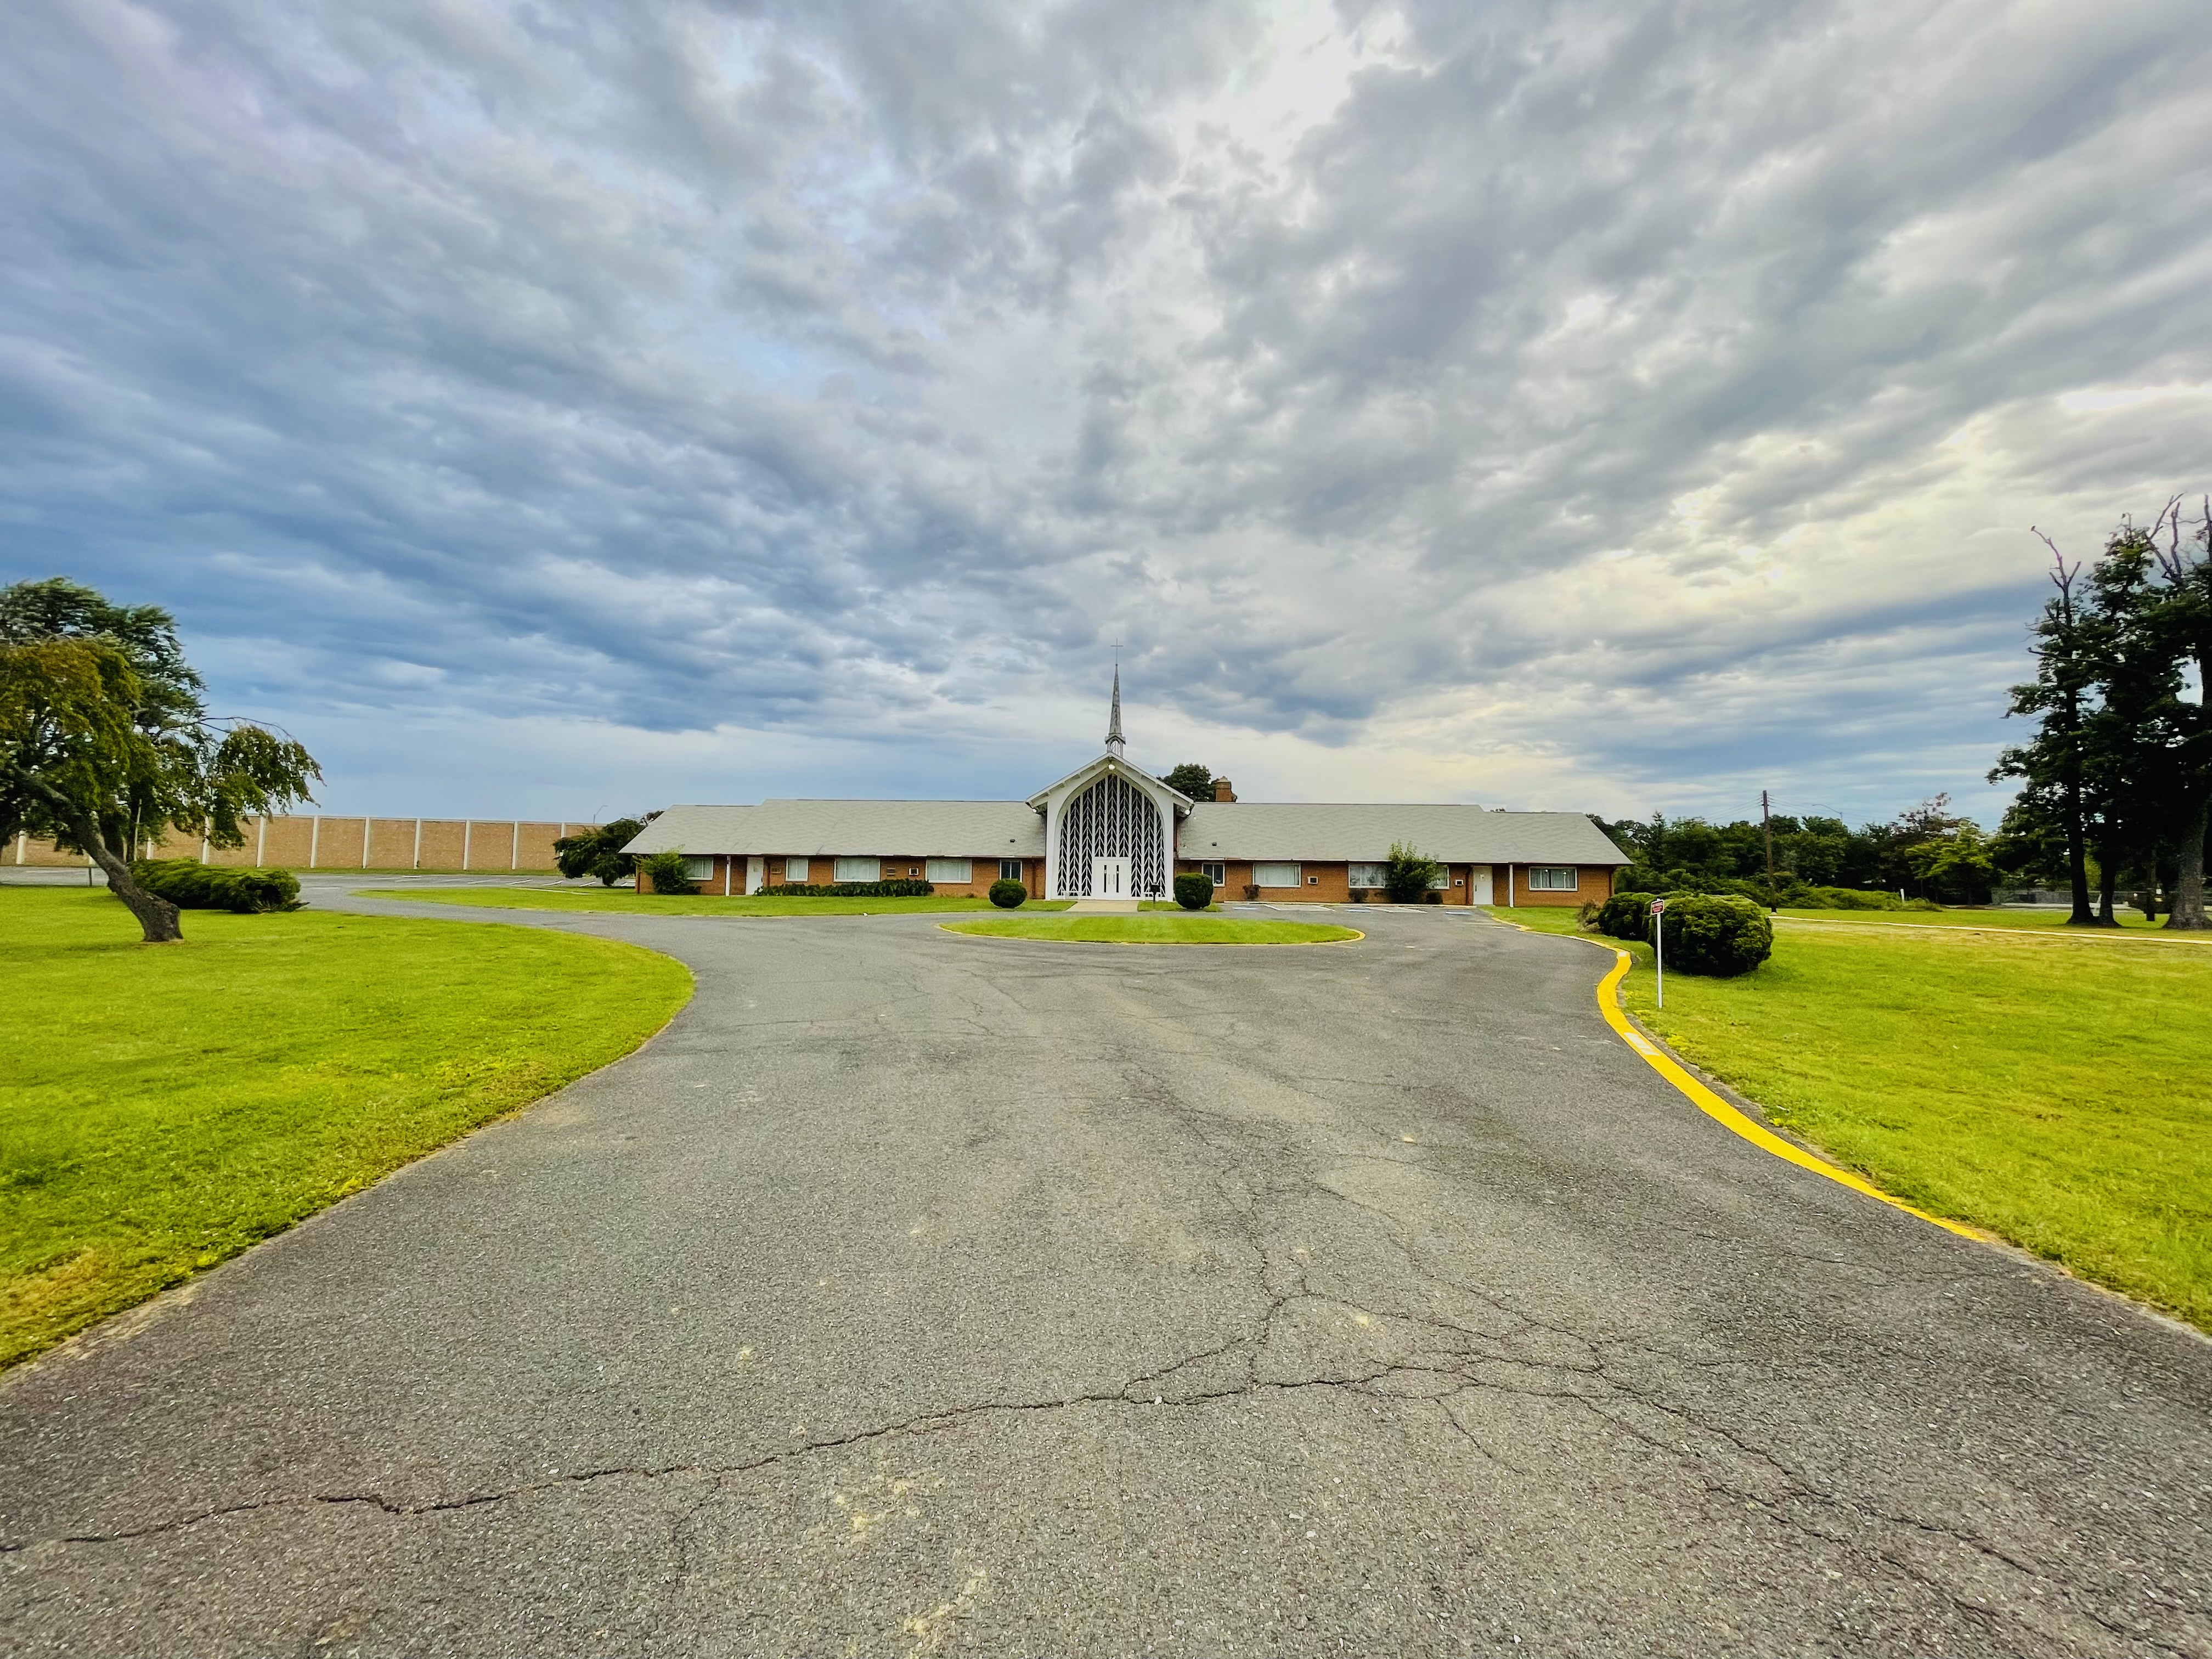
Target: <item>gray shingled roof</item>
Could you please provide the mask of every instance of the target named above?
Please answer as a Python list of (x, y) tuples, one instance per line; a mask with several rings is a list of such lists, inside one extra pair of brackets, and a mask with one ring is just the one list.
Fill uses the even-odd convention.
[(672, 805), (628, 844), (624, 851), (641, 854), (672, 850), (691, 853), (823, 856), (1041, 857), (1044, 852), (1042, 819), (1020, 801), (979, 801), (770, 799), (756, 805)]
[[(1200, 803), (1178, 828), (1178, 854), (1184, 860), (1382, 860), (1398, 840), (1444, 862), (1623, 866), (1632, 861), (1582, 813), (1487, 811), (1479, 806), (1447, 805)], [(757, 805), (672, 805), (624, 848), (640, 854), (666, 851), (787, 856), (1041, 857), (1045, 850), (1042, 816), (1022, 802), (771, 799)]]
[(1618, 866), (1632, 862), (1585, 815), (1572, 812), (1489, 811), (1479, 806), (1431, 804), (1291, 804), (1200, 802), (1179, 831), (1179, 855), (1185, 860), (1382, 860), (1394, 842), (1406, 842), (1428, 856), (1449, 863), (1528, 863)]

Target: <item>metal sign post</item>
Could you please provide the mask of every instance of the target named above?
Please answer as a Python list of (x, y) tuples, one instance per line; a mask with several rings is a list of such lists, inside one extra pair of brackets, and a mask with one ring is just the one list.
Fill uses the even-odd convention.
[(1650, 905), (1650, 914), (1654, 919), (1654, 934), (1656, 957), (1656, 1006), (1663, 1011), (1663, 915), (1667, 907), (1667, 900), (1662, 897), (1654, 899)]

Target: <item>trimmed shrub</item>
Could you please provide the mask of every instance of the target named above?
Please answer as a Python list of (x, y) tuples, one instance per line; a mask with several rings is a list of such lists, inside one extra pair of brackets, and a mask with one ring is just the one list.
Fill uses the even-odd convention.
[(1431, 884), (1443, 874), (1443, 866), (1406, 843), (1393, 842), (1383, 871), (1384, 890), (1389, 899), (1394, 903), (1414, 903), (1425, 902), (1431, 890)]
[(934, 891), (933, 884), (926, 879), (903, 878), (873, 882), (815, 884), (788, 883), (763, 886), (760, 896), (793, 897), (902, 897), (931, 896)]
[(1597, 928), (1602, 907), (1601, 901), (1590, 900), (1583, 902), (1577, 908), (1577, 918), (1578, 926), (1583, 929), (1593, 930)]
[(1025, 884), (1020, 881), (1001, 878), (992, 883), (988, 890), (988, 897), (994, 906), (1009, 909), (1019, 908), (1029, 896)]
[(191, 859), (135, 861), (131, 866), (133, 877), (143, 889), (183, 908), (218, 909), (244, 914), (263, 914), (301, 908), (296, 878), (286, 869), (213, 867)]
[(1648, 892), (1631, 891), (1616, 894), (1598, 907), (1595, 924), (1598, 930), (1607, 936), (1626, 940), (1647, 941), (1649, 938), (1649, 907), (1656, 895)]
[(1206, 909), (1212, 901), (1213, 884), (1210, 878), (1202, 872), (1179, 873), (1174, 878), (1173, 890), (1176, 902), (1186, 910), (1196, 911)]
[(1668, 967), (1696, 975), (1726, 977), (1748, 973), (1767, 959), (1771, 951), (1772, 928), (1764, 908), (1754, 901), (1736, 896), (1691, 894), (1671, 896), (1662, 918)]
[(1922, 912), (1939, 912), (1946, 908), (1936, 901), (1923, 898), (1914, 898), (1905, 901), (1901, 908), (1905, 910)]
[(644, 873), (653, 894), (666, 896), (685, 896), (697, 894), (699, 885), (689, 877), (686, 858), (679, 852), (668, 851), (638, 859), (636, 867)]

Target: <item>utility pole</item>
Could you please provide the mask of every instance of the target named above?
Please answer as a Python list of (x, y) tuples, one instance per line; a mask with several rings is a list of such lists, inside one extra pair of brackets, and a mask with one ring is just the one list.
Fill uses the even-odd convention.
[(1763, 789), (1761, 800), (1762, 816), (1762, 836), (1764, 846), (1766, 883), (1771, 915), (1777, 912), (1776, 893), (1769, 795), (1768, 791)]

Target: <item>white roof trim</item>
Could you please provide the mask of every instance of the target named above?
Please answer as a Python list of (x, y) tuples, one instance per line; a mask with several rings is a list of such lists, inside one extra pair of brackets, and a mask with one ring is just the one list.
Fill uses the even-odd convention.
[(1103, 753), (1029, 798), (1026, 805), (1041, 811), (1052, 794), (1109, 769), (1133, 776), (1157, 787), (1187, 811), (1198, 803), (1126, 759), (1110, 753)]

